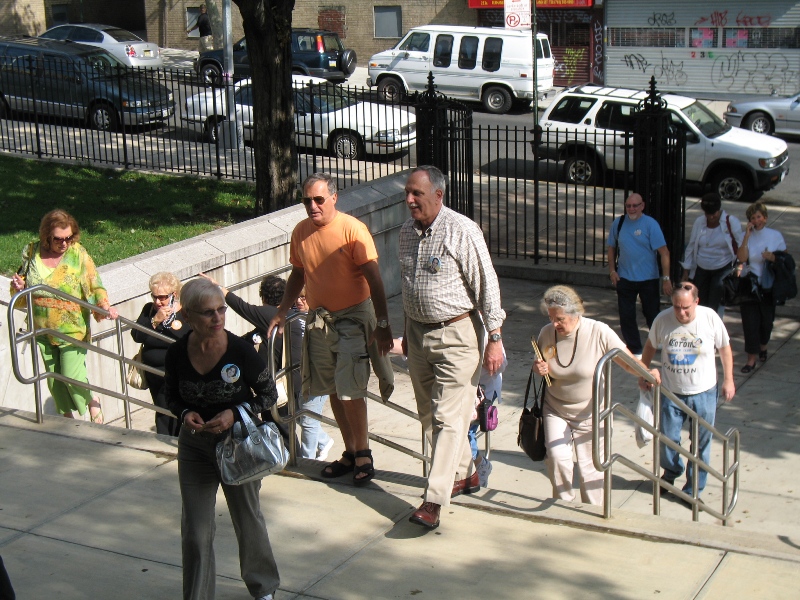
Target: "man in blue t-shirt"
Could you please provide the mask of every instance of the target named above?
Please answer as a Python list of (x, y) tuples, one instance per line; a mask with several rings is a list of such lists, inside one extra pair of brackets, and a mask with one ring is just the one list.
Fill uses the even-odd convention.
[(637, 323), (636, 306), (637, 295), (641, 300), (642, 306), (648, 329), (660, 311), (659, 273), (656, 253), (660, 256), (663, 293), (668, 296), (673, 292), (670, 277), (670, 257), (664, 236), (656, 220), (644, 214), (644, 200), (640, 194), (632, 193), (625, 201), (626, 214), (614, 220), (610, 229), (607, 244), (611, 284), (617, 289), (620, 326), (622, 337), (631, 353), (640, 358), (643, 348)]

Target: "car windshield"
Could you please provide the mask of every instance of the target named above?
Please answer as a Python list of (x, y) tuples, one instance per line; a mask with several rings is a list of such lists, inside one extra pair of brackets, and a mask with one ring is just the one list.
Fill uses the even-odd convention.
[(706, 136), (710, 138), (716, 137), (730, 130), (731, 126), (727, 124), (718, 117), (700, 102), (696, 101), (680, 111), (686, 116), (686, 118), (690, 121)]
[(307, 109), (309, 102), (313, 99), (314, 113), (327, 113), (353, 106), (359, 103), (357, 99), (349, 94), (339, 86), (327, 84), (314, 85), (310, 89), (307, 87), (302, 88), (303, 105)]
[(99, 75), (106, 76), (115, 75), (117, 67), (125, 68), (125, 65), (110, 54), (106, 52), (97, 52), (95, 53), (89, 53), (81, 56), (81, 58), (86, 65), (88, 65), (92, 72)]
[(143, 41), (139, 37), (132, 33), (126, 30), (119, 28), (112, 28), (110, 29), (105, 29), (104, 32), (108, 35), (112, 37), (118, 42)]

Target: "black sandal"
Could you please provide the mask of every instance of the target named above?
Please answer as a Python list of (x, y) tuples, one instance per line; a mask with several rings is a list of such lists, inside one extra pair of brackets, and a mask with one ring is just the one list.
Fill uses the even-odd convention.
[(321, 472), (321, 476), (325, 478), (337, 478), (345, 474), (353, 471), (355, 467), (355, 458), (353, 454), (347, 451), (342, 452), (342, 457), (350, 462), (350, 464), (345, 464), (337, 460), (327, 465)]
[(755, 369), (755, 365), (751, 365), (747, 364), (741, 368), (741, 372), (745, 374), (747, 374), (751, 372)]
[[(363, 465), (355, 465), (354, 470), (353, 481), (354, 485), (359, 486), (364, 485), (374, 478), (375, 474), (374, 465), (372, 458), (372, 454), (370, 449), (357, 451), (354, 457), (359, 458), (366, 457), (370, 459), (370, 462)], [(363, 477), (358, 476), (363, 474)]]
[(759, 358), (760, 362), (766, 362), (768, 357), (768, 353), (767, 350), (761, 350), (759, 354)]

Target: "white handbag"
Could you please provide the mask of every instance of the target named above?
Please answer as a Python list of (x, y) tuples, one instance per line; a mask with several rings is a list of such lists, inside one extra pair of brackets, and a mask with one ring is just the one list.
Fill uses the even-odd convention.
[[(148, 384), (145, 376), (145, 372), (132, 364), (128, 364), (127, 377), (126, 377), (128, 385), (129, 386), (135, 389), (144, 390), (148, 389)], [(136, 354), (134, 355), (133, 360), (142, 363), (142, 352), (143, 346), (140, 346)]]
[(261, 479), (266, 476), (283, 470), (288, 461), (289, 455), (277, 426), (271, 422), (265, 422), (257, 427), (250, 416), (249, 406), (244, 404), (236, 406), (241, 416), (241, 422), (235, 422), (225, 439), (219, 442), (216, 447), (216, 454), (221, 476), (222, 482), (228, 485), (239, 485)]

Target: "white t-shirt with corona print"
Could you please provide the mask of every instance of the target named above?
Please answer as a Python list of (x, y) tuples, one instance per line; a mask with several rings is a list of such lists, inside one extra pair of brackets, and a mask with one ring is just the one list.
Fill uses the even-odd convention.
[(730, 345), (730, 340), (726, 328), (715, 310), (703, 306), (697, 306), (694, 320), (687, 324), (683, 324), (678, 321), (672, 308), (663, 311), (655, 319), (649, 333), (648, 339), (653, 346), (661, 349), (661, 367), (662, 384), (673, 393), (684, 395), (693, 395), (709, 390), (717, 384), (717, 371), (715, 361), (715, 350)]

